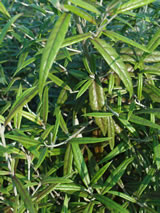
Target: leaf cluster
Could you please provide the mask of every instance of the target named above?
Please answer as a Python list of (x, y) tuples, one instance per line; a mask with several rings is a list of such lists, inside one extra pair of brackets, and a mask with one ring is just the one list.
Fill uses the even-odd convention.
[(29, 212), (33, 213), (40, 212), (94, 213), (115, 212), (160, 212), (159, 192), (160, 178), (159, 172), (160, 168), (160, 111), (159, 107), (160, 99), (160, 85), (159, 81), (160, 71), (160, 57), (159, 2), (152, 0), (111, 0), (47, 0), (5, 1), (1, 0), (0, 5), (0, 159), (0, 212)]

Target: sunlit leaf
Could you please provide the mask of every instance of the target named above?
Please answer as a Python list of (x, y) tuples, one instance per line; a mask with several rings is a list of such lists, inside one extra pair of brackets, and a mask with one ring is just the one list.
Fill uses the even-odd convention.
[(18, 14), (11, 18), (6, 25), (5, 25), (0, 34), (0, 45), (4, 39), (4, 38), (12, 24), (21, 16), (22, 16), (21, 12), (20, 14)]
[(78, 144), (76, 143), (72, 143), (72, 148), (74, 161), (77, 169), (81, 178), (82, 178), (82, 180), (86, 186), (88, 186), (90, 182), (90, 179), (87, 167), (83, 157), (82, 153)]
[(33, 87), (31, 88), (30, 88), (23, 92), (17, 99), (13, 105), (10, 111), (8, 116), (7, 117), (5, 121), (5, 126), (7, 125), (18, 111), (20, 109), (34, 97), (38, 92), (38, 88), (37, 87)]
[(144, 46), (130, 39), (115, 32), (106, 30), (102, 32), (104, 33), (103, 34), (107, 35), (105, 36), (109, 36), (115, 38), (116, 38), (116, 39), (131, 45), (132, 46), (133, 46), (142, 50), (146, 52), (150, 52), (151, 51)]
[(42, 56), (40, 68), (39, 77), (39, 88), (40, 98), (42, 95), (43, 89), (48, 76), (50, 70), (58, 52), (64, 40), (65, 35), (68, 29), (68, 27), (70, 20), (70, 16), (72, 15), (65, 13), (63, 13), (58, 20), (55, 25), (47, 41), (47, 43), (44, 49)]
[(72, 5), (66, 5), (65, 3), (64, 8), (66, 9), (78, 16), (86, 20), (87, 21), (91, 22), (91, 23), (96, 25), (96, 22), (94, 18), (90, 14), (83, 10), (78, 8), (79, 7), (76, 7)]
[(95, 47), (98, 51), (100, 53), (111, 68), (112, 70), (116, 72), (116, 73), (120, 78), (126, 87), (130, 94), (131, 97), (133, 93), (133, 88), (131, 78), (125, 66), (125, 65), (120, 57), (117, 53), (115, 49), (109, 44), (107, 43), (103, 40), (98, 38), (95, 38), (90, 41), (94, 44)]
[(155, 1), (153, 0), (142, 0), (144, 1), (140, 0), (130, 0), (120, 6), (116, 12), (116, 14), (123, 13), (127, 11), (135, 9), (149, 4)]
[(100, 11), (95, 7), (91, 4), (87, 3), (86, 1), (80, 0), (71, 0), (69, 1), (76, 5), (87, 10), (95, 13), (99, 15), (100, 15)]

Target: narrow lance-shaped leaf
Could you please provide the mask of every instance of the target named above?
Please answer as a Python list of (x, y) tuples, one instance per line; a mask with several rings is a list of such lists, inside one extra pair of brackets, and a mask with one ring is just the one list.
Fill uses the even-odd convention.
[(85, 144), (99, 143), (102, 142), (110, 140), (112, 138), (104, 137), (100, 138), (88, 137), (81, 137), (83, 138), (78, 137), (80, 138), (75, 138), (71, 139), (70, 143)]
[(113, 115), (113, 113), (103, 112), (91, 112), (93, 113), (89, 113), (83, 114), (83, 116), (96, 117), (109, 117)]
[(33, 113), (24, 111), (22, 109), (22, 113), (21, 111), (23, 117), (24, 117), (29, 120), (37, 124), (42, 126), (43, 125), (43, 121), (39, 118), (39, 116)]
[(23, 144), (23, 145), (27, 144), (25, 145), (36, 145), (40, 144), (40, 142), (34, 139), (29, 138), (31, 137), (26, 136), (22, 136), (18, 135), (19, 136), (15, 135), (12, 135), (6, 134), (5, 137), (6, 138), (17, 141)]
[(83, 34), (77, 35), (66, 38), (61, 46), (61, 48), (74, 44), (84, 40), (86, 40), (86, 39), (91, 37), (91, 33), (85, 33)]
[(91, 22), (91, 23), (96, 25), (96, 21), (95, 20), (90, 14), (83, 10), (78, 8), (79, 7), (77, 7), (70, 5), (66, 5), (65, 3), (64, 8), (65, 8), (73, 13), (78, 16), (86, 20), (87, 21)]
[(14, 17), (10, 19), (6, 25), (5, 25), (0, 34), (0, 44), (1, 44), (4, 38), (12, 24), (21, 16), (23, 15), (21, 13), (14, 16)]
[(91, 79), (87, 81), (81, 88), (78, 93), (76, 97), (76, 99), (80, 97), (82, 95), (84, 94), (82, 93), (86, 93), (85, 92), (89, 87), (91, 84), (93, 80)]
[(49, 70), (50, 70), (58, 52), (64, 40), (66, 32), (67, 32), (70, 21), (70, 19), (71, 15), (66, 13), (62, 14), (56, 23), (47, 41), (47, 43), (44, 49), (42, 56), (40, 68), (39, 77), (39, 88), (40, 98), (42, 95), (43, 89), (48, 76)]
[(58, 106), (55, 110), (56, 118), (55, 127), (54, 125), (53, 135), (52, 142), (55, 143), (56, 141), (57, 136), (60, 123), (60, 118), (61, 112), (59, 107)]
[(87, 206), (83, 212), (84, 213), (92, 213), (93, 212), (93, 208), (95, 204), (94, 200), (93, 202), (90, 202)]
[(87, 187), (88, 187), (89, 183), (90, 185), (90, 180), (88, 170), (86, 165), (82, 154), (80, 148), (78, 144), (74, 143), (72, 143), (72, 148), (74, 160), (76, 166), (80, 176), (82, 179), (82, 180)]
[(43, 121), (45, 125), (47, 123), (48, 115), (48, 107), (49, 109), (48, 100), (48, 88), (47, 85), (44, 91), (44, 93), (42, 105)]
[(105, 182), (104, 186), (101, 193), (104, 195), (106, 193), (116, 184), (121, 177), (125, 171), (127, 167), (133, 160), (133, 158), (129, 158), (125, 160), (111, 173), (111, 174), (107, 179)]
[(149, 4), (155, 1), (156, 0), (142, 0), (144, 1), (140, 0), (132, 0), (128, 1), (120, 6), (116, 12), (116, 14), (123, 13), (127, 11), (135, 9)]
[[(105, 101), (104, 93), (103, 88), (101, 84), (98, 80), (94, 80), (96, 81), (92, 81), (92, 83), (89, 88), (89, 100), (91, 108), (94, 111), (104, 111)], [(95, 121), (97, 125), (98, 125), (102, 132), (104, 136), (106, 135), (107, 131), (107, 118), (105, 117), (100, 117), (102, 118), (96, 117), (95, 116)]]
[(23, 62), (25, 63), (21, 64), (21, 66), (18, 66), (16, 71), (15, 72), (13, 76), (14, 76), (20, 71), (27, 66), (34, 62), (36, 59), (37, 58), (33, 57), (29, 59)]
[(159, 47), (160, 41), (160, 30), (158, 30), (153, 36), (149, 42), (147, 46), (147, 47), (151, 52), (155, 50), (157, 47), (158, 45)]
[(13, 176), (12, 178), (15, 185), (22, 199), (23, 200), (26, 207), (31, 213), (35, 213), (37, 212), (34, 207), (33, 203), (30, 196), (27, 191), (24, 187), (22, 183), (20, 181), (16, 176)]
[(68, 143), (64, 158), (64, 161), (63, 174), (66, 175), (70, 173), (71, 173), (72, 169), (72, 165), (73, 157), (72, 148), (70, 143)]
[[(20, 110), (19, 108), (19, 111), (15, 114), (14, 119), (14, 124), (15, 128), (20, 129), (21, 122), (22, 118), (22, 110), (23, 106)], [(22, 93), (22, 88), (21, 83), (17, 93), (16, 100)]]
[(109, 151), (109, 154), (102, 159), (99, 163), (99, 164), (109, 161), (107, 160), (113, 159), (113, 158), (121, 153), (126, 152), (124, 151), (128, 150), (129, 146), (128, 144), (121, 142), (123, 143), (118, 144), (110, 153)]
[(103, 57), (108, 64), (111, 68), (120, 78), (126, 87), (127, 89), (130, 93), (130, 97), (132, 96), (133, 92), (133, 87), (132, 83), (131, 78), (127, 70), (125, 65), (120, 57), (114, 48), (109, 44), (107, 44), (104, 40), (97, 38), (95, 38), (90, 41), (94, 44), (95, 47)]
[(143, 75), (144, 74), (140, 73), (138, 75), (138, 82), (137, 93), (138, 99), (140, 102), (142, 97), (143, 83)]
[(1, 13), (10, 18), (10, 15), (5, 7), (1, 1), (0, 4), (0, 13)]
[(69, 1), (76, 5), (78, 5), (78, 6), (87, 10), (95, 13), (99, 15), (100, 15), (100, 12), (97, 8), (90, 4), (85, 1), (81, 0), (71, 0)]
[(106, 164), (100, 169), (99, 169), (93, 177), (91, 181), (91, 184), (96, 184), (96, 183), (102, 176), (106, 171), (112, 162), (113, 161), (109, 162)]
[(131, 115), (129, 120), (134, 123), (144, 126), (148, 126), (153, 128), (158, 129), (160, 130), (160, 125), (154, 123), (146, 119), (132, 114), (133, 115)]
[(48, 149), (46, 148), (48, 147), (43, 147), (45, 148), (41, 149), (38, 161), (36, 165), (35, 164), (35, 169), (38, 169), (40, 167), (44, 160), (47, 154)]
[(113, 150), (115, 143), (115, 132), (114, 121), (112, 117), (110, 115), (108, 118), (107, 116), (108, 124), (108, 137), (112, 139), (109, 140), (109, 145), (111, 149), (112, 150)]
[(130, 201), (134, 203), (136, 203), (136, 199), (128, 195), (118, 191), (110, 191), (107, 193), (112, 194), (118, 196), (126, 200)]
[(71, 91), (71, 89), (68, 85), (67, 86), (65, 82), (56, 76), (50, 73), (49, 72), (48, 76), (55, 84), (67, 90)]
[(153, 176), (156, 171), (154, 168), (150, 168), (147, 175), (145, 176), (138, 189), (135, 193), (137, 196), (138, 197), (140, 197), (143, 192), (148, 186), (148, 185), (150, 182)]
[(108, 208), (108, 209), (113, 210), (114, 210), (113, 212), (128, 213), (130, 212), (121, 206), (123, 205), (120, 205), (114, 201), (110, 199), (105, 196), (97, 194), (95, 194), (94, 197)]
[(153, 145), (154, 155), (154, 159), (156, 163), (158, 171), (160, 168), (160, 144), (159, 140), (157, 136), (153, 136)]
[(133, 46), (138, 48), (146, 52), (150, 52), (149, 49), (148, 49), (144, 46), (130, 39), (115, 32), (106, 30), (104, 31), (103, 32), (104, 35), (112, 37), (117, 39), (118, 40), (122, 41)]
[(14, 116), (19, 110), (20, 109), (34, 97), (38, 92), (38, 88), (37, 87), (33, 87), (28, 89), (20, 95), (13, 105), (10, 111), (8, 116), (7, 117), (5, 121), (5, 126), (9, 123)]

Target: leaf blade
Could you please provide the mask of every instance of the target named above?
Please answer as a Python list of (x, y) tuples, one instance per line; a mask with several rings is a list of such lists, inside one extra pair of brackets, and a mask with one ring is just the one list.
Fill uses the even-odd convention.
[(56, 23), (47, 41), (47, 43), (44, 49), (41, 60), (39, 76), (39, 93), (41, 98), (43, 90), (43, 89), (48, 76), (49, 71), (52, 66), (53, 63), (60, 48), (64, 40), (65, 35), (68, 29), (69, 24), (71, 15), (66, 13), (65, 13), (63, 14), (62, 14)]

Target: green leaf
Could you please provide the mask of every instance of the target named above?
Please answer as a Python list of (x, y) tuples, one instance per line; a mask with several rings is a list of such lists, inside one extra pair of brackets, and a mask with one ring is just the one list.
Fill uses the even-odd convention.
[(152, 114), (159, 115), (160, 113), (160, 108), (148, 108), (150, 109), (139, 110), (141, 111), (136, 111), (135, 114), (146, 114), (144, 113), (148, 114)]
[(35, 166), (36, 171), (41, 165), (45, 159), (46, 155), (47, 155), (47, 151), (48, 151), (47, 147), (45, 147), (41, 149), (40, 152), (39, 158), (37, 164)]
[(160, 42), (160, 30), (158, 30), (153, 36), (149, 42), (147, 46), (148, 49), (152, 52), (159, 46)]
[(57, 107), (55, 111), (56, 116), (56, 120), (55, 125), (53, 131), (53, 137), (52, 139), (53, 145), (56, 141), (57, 136), (60, 123), (60, 118), (61, 112), (59, 107)]
[(129, 213), (129, 211), (124, 208), (120, 205), (114, 201), (110, 199), (105, 196), (97, 194), (95, 194), (94, 197), (103, 204), (110, 210), (111, 210), (122, 213)]
[(88, 187), (89, 183), (90, 185), (90, 180), (88, 170), (83, 157), (82, 153), (78, 144), (76, 143), (72, 143), (72, 148), (74, 160), (75, 164), (79, 174), (82, 179), (82, 180), (87, 187)]
[(113, 113), (101, 112), (93, 112), (91, 113), (87, 113), (83, 114), (83, 116), (96, 117), (108, 117), (113, 115)]
[(50, 70), (58, 52), (64, 40), (65, 35), (68, 29), (69, 24), (71, 15), (66, 13), (63, 13), (58, 20), (55, 25), (47, 41), (47, 43), (45, 47), (43, 52), (40, 66), (39, 79), (39, 92), (41, 98), (42, 96), (42, 92)]
[(71, 183), (69, 184), (56, 184), (58, 185), (54, 188), (57, 190), (63, 191), (64, 192), (68, 192), (73, 191), (74, 192), (79, 191), (83, 191), (84, 189), (85, 188), (77, 184)]
[(129, 201), (133, 203), (136, 203), (137, 202), (136, 199), (128, 195), (121, 192), (115, 191), (108, 191), (108, 194), (112, 194), (122, 198)]
[(56, 76), (50, 73), (49, 72), (48, 76), (55, 84), (67, 90), (71, 91), (71, 89), (68, 85), (67, 86), (65, 82)]
[(123, 125), (130, 131), (133, 135), (138, 136), (138, 134), (136, 130), (127, 119), (131, 119), (130, 118), (131, 116), (131, 114), (129, 118), (125, 118), (127, 117), (122, 115), (124, 114), (121, 114), (119, 118), (118, 116), (118, 118)]
[(48, 88), (46, 85), (46, 89), (45, 87), (43, 98), (42, 105), (43, 121), (45, 125), (47, 123), (48, 115), (48, 111), (49, 105), (48, 101), (49, 103), (48, 96)]
[(34, 62), (36, 59), (37, 58), (33, 57), (29, 59), (23, 62), (25, 63), (21, 64), (21, 66), (18, 66), (16, 71), (15, 72), (13, 76), (14, 76), (20, 71), (27, 66)]
[(22, 142), (22, 146), (23, 145), (27, 144), (25, 145), (32, 145), (30, 146), (35, 145), (41, 144), (40, 143), (40, 142), (36, 140), (30, 138), (26, 136), (15, 135), (11, 135), (7, 134), (6, 133), (5, 138), (20, 142), (21, 144)]
[(20, 109), (32, 99), (38, 92), (38, 88), (36, 86), (28, 89), (19, 96), (13, 105), (10, 111), (8, 116), (7, 117), (5, 121), (5, 126), (9, 123), (14, 116), (19, 110)]
[(110, 175), (107, 179), (104, 184), (104, 186), (101, 192), (103, 195), (109, 191), (118, 181), (121, 177), (125, 171), (128, 165), (132, 162), (134, 158), (129, 158), (125, 160), (110, 174)]
[(12, 178), (15, 185), (22, 199), (23, 200), (26, 207), (29, 211), (31, 213), (35, 213), (37, 212), (34, 207), (33, 203), (31, 199), (31, 197), (28, 193), (19, 179), (15, 176), (12, 177)]
[(147, 93), (147, 95), (151, 98), (153, 102), (157, 102), (160, 103), (160, 89), (155, 86), (154, 86), (150, 84), (146, 84), (143, 88), (143, 91)]
[(64, 8), (68, 10), (73, 13), (89, 22), (90, 22), (95, 25), (96, 25), (96, 22), (94, 18), (90, 14), (83, 10), (71, 5), (68, 5), (64, 4)]
[(138, 116), (131, 114), (133, 115), (131, 115), (129, 120), (134, 123), (144, 126), (153, 127), (151, 128), (159, 129), (160, 131), (160, 125), (154, 123), (148, 120)]
[(11, 17), (7, 10), (6, 9), (2, 2), (0, 2), (0, 13), (1, 13), (9, 18)]
[(105, 137), (101, 138), (89, 137), (84, 137), (80, 138), (74, 138), (70, 140), (70, 143), (75, 144), (75, 143), (80, 144), (87, 144), (98, 143), (110, 140), (112, 138)]
[(10, 19), (6, 25), (5, 25), (0, 34), (0, 45), (4, 39), (4, 38), (12, 24), (21, 16), (23, 15), (21, 13), (14, 16), (14, 17)]
[(91, 37), (91, 33), (85, 33), (83, 34), (77, 35), (66, 38), (61, 46), (61, 48), (63, 48), (67, 46), (69, 46), (73, 44), (78, 43), (78, 42), (86, 40), (86, 39)]
[(120, 78), (126, 87), (130, 94), (130, 98), (132, 96), (133, 92), (133, 88), (131, 78), (127, 70), (125, 65), (120, 57), (115, 50), (110, 44), (107, 44), (104, 40), (97, 38), (95, 38), (90, 41), (94, 44), (95, 47), (103, 57), (108, 64), (111, 68), (112, 70), (116, 72), (116, 73)]
[[(19, 110), (15, 115), (14, 118), (14, 124), (15, 128), (20, 129), (22, 117), (22, 112), (21, 114), (23, 107), (20, 109)], [(20, 84), (16, 97), (17, 100), (18, 98), (22, 93), (22, 88), (21, 84)]]
[(0, 170), (0, 176), (1, 176), (5, 175), (3, 176), (10, 175), (11, 175), (11, 172), (10, 171), (6, 171), (2, 170), (4, 171)]
[(148, 185), (153, 177), (154, 173), (155, 175), (156, 170), (154, 168), (150, 168), (148, 172), (148, 173), (141, 182), (141, 183), (138, 189), (135, 194), (136, 194), (137, 197), (140, 197), (145, 189), (149, 186)]
[(156, 163), (158, 171), (160, 168), (160, 144), (157, 136), (153, 136), (153, 145), (154, 155), (154, 159)]
[(69, 74), (70, 74), (79, 80), (80, 79), (87, 79), (88, 78), (88, 74), (85, 72), (78, 70), (69, 70)]
[(8, 86), (5, 90), (5, 94), (7, 94), (7, 93), (11, 88), (15, 81), (22, 79), (19, 77), (15, 77), (17, 78), (13, 78), (10, 82)]
[(23, 117), (24, 117), (29, 120), (41, 126), (43, 125), (43, 121), (39, 118), (39, 116), (31, 112), (27, 112), (22, 110), (22, 112), (21, 112)]
[(151, 51), (144, 46), (130, 39), (115, 32), (106, 30), (102, 32), (104, 33), (103, 34), (107, 36), (115, 38), (119, 41), (119, 40), (130, 45), (138, 48), (146, 52), (150, 52)]
[(108, 137), (112, 139), (109, 140), (109, 145), (111, 150), (113, 150), (115, 143), (115, 132), (114, 121), (112, 117), (110, 116), (107, 118), (108, 122)]
[(62, 113), (60, 113), (60, 126), (64, 133), (67, 134), (69, 133), (66, 122), (65, 121), (62, 115)]
[(138, 75), (138, 81), (137, 94), (138, 100), (141, 101), (142, 97), (143, 83), (143, 75), (144, 74), (140, 73)]
[(67, 146), (66, 153), (65, 151), (64, 161), (63, 174), (66, 175), (70, 173), (71, 173), (72, 169), (72, 165), (73, 157), (72, 147), (70, 143), (68, 143)]
[(125, 152), (127, 149), (128, 151), (129, 145), (122, 142), (123, 143), (118, 144), (110, 153), (109, 151), (109, 154), (102, 159), (99, 163), (100, 164), (108, 161), (121, 153)]
[(82, 86), (77, 95), (76, 98), (77, 99), (82, 96), (83, 92), (84, 94), (85, 92), (89, 87), (92, 83), (93, 80), (91, 79), (89, 80)]
[(97, 182), (102, 176), (106, 171), (112, 162), (113, 161), (109, 162), (106, 164), (100, 169), (99, 169), (93, 177), (91, 181), (91, 184), (96, 184)]
[(95, 204), (94, 200), (93, 202), (90, 202), (87, 206), (83, 212), (84, 213), (92, 213), (93, 212), (93, 208)]
[[(96, 79), (97, 80), (92, 81), (92, 83), (89, 88), (89, 102), (92, 110), (95, 111), (104, 111), (105, 102), (105, 98), (103, 88), (100, 82)], [(105, 117), (100, 118), (96, 117), (95, 120), (96, 124), (98, 125), (102, 132), (104, 136), (106, 135), (107, 131), (107, 118)]]
[(81, 0), (71, 0), (69, 1), (76, 5), (87, 10), (95, 13), (99, 15), (100, 15), (100, 12), (97, 8), (90, 4), (85, 1)]
[(42, 191), (40, 193), (38, 190), (38, 195), (35, 195), (34, 197), (37, 203), (39, 202), (44, 198), (51, 192), (54, 190), (55, 190), (56, 186), (60, 184), (52, 184), (50, 185)]
[(62, 213), (71, 213), (68, 209), (68, 204), (70, 199), (66, 193), (65, 196), (65, 197), (63, 205), (61, 212)]
[(61, 183), (59, 184), (63, 183), (62, 184), (68, 183), (72, 183), (73, 181), (65, 177), (46, 177), (48, 178), (44, 177), (46, 178), (42, 179), (42, 184), (46, 185), (44, 184), (55, 183), (53, 184)]
[(127, 11), (135, 9), (149, 4), (155, 1), (156, 0), (142, 0), (144, 1), (140, 0), (130, 0), (120, 6), (116, 12), (116, 14), (123, 13)]

